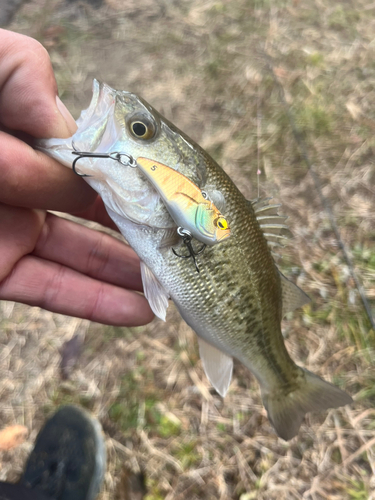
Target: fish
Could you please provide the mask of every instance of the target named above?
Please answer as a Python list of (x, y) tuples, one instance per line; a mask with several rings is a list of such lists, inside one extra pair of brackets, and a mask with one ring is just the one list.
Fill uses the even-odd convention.
[(42, 139), (38, 148), (67, 166), (72, 167), (73, 151), (93, 152), (100, 154), (117, 151), (135, 158), (147, 158), (167, 166), (183, 175), (208, 196), (225, 217), (230, 227), (230, 237), (216, 245), (209, 246), (199, 255), (200, 273), (196, 272), (189, 259), (178, 258), (172, 250), (173, 246), (184, 248), (177, 232), (177, 224), (170, 214), (160, 193), (138, 168), (130, 168), (111, 158), (80, 158), (79, 171), (85, 179), (101, 196), (109, 215), (140, 259), (144, 293), (154, 313), (164, 321), (170, 298), (174, 302), (183, 319), (197, 334), (202, 365), (209, 380), (219, 394), (224, 398), (232, 381), (233, 357), (247, 367), (259, 382), (262, 399), (270, 422), (279, 437), (287, 441), (297, 435), (307, 412), (339, 407), (352, 403), (352, 398), (345, 392), (295, 363), (286, 349), (281, 329), (281, 320), (286, 313), (304, 305), (309, 301), (307, 295), (280, 272), (271, 251), (289, 234), (284, 217), (278, 214), (279, 205), (268, 199), (247, 200), (220, 166), (197, 144), (135, 93), (116, 90), (95, 80), (93, 84), (93, 96), (90, 104), (77, 121), (78, 130), (71, 139)]

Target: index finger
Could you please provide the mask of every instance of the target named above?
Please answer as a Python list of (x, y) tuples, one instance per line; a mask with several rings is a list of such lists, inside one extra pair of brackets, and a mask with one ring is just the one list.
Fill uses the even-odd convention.
[(60, 164), (55, 160), (32, 148), (22, 141), (10, 135), (0, 131), (0, 202), (15, 206), (31, 208), (37, 208), (67, 212), (85, 210), (97, 199), (97, 193), (93, 191), (87, 183), (73, 173), (72, 170)]
[[(57, 98), (57, 87), (50, 59), (47, 52), (40, 43), (31, 38), (5, 30), (0, 29), (0, 123), (8, 130), (24, 132), (34, 137), (68, 137), (75, 133), (76, 127), (74, 120), (66, 109)], [(0, 201), (9, 205), (65, 211), (82, 210), (94, 202), (96, 195), (91, 188), (68, 169), (56, 161), (33, 149), (26, 143), (0, 130)]]
[(0, 119), (3, 125), (13, 130), (23, 131), (37, 138), (60, 137), (69, 137), (75, 132), (76, 128), (74, 120), (61, 102), (57, 98), (57, 86), (49, 56), (47, 52), (41, 44), (32, 38), (5, 30), (0, 28)]

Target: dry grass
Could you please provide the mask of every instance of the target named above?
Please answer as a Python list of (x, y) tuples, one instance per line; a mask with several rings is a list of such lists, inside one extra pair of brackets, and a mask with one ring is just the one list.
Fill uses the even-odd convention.
[[(287, 443), (277, 438), (266, 417), (255, 380), (245, 368), (237, 364), (231, 389), (224, 401), (212, 391), (202, 371), (194, 336), (171, 307), (166, 325), (156, 320), (144, 330), (105, 327), (12, 303), (0, 303), (0, 427), (18, 422), (31, 429), (27, 443), (14, 450), (0, 454), (0, 479), (16, 480), (39, 429), (47, 414), (63, 402), (74, 402), (90, 408), (102, 423), (107, 437), (108, 469), (101, 499), (126, 499), (122, 478), (126, 471), (144, 471), (148, 490), (147, 500), (218, 499), (375, 500), (375, 403), (374, 336), (311, 180), (300, 157), (275, 84), (265, 65), (264, 52), (273, 57), (276, 72), (323, 184), (323, 192), (331, 203), (345, 243), (352, 251), (357, 270), (374, 307), (375, 293), (375, 168), (374, 164), (375, 92), (375, 4), (364, 0), (349, 1), (308, 0), (280, 1), (255, 0), (207, 1), (191, 0), (171, 2), (108, 0), (101, 9), (93, 10), (84, 3), (65, 4), (58, 0), (35, 0), (23, 7), (10, 28), (38, 38), (50, 51), (63, 99), (76, 116), (89, 101), (92, 77), (100, 78), (115, 87), (136, 91), (203, 146), (220, 162), (248, 198), (257, 197), (257, 171), (260, 167), (260, 193), (280, 199), (295, 237), (294, 244), (285, 250), (279, 266), (312, 296), (314, 304), (294, 314), (283, 324), (287, 346), (296, 362), (344, 387), (357, 401), (349, 408), (309, 415), (298, 437)], [(83, 355), (69, 382), (59, 380), (59, 348), (77, 332), (85, 335)]]

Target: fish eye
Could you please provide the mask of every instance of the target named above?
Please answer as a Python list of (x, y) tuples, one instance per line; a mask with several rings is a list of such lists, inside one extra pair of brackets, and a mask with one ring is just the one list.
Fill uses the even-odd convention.
[(146, 135), (147, 131), (147, 127), (141, 122), (135, 122), (131, 125), (133, 133), (139, 137), (142, 137)]
[(220, 216), (222, 217), (218, 217), (215, 222), (217, 227), (223, 230), (225, 230), (229, 228), (229, 226), (227, 221), (224, 217)]
[(141, 116), (133, 116), (129, 122), (128, 125), (130, 131), (133, 136), (139, 139), (145, 140), (150, 139), (155, 136), (156, 128), (155, 123), (150, 119), (143, 115)]

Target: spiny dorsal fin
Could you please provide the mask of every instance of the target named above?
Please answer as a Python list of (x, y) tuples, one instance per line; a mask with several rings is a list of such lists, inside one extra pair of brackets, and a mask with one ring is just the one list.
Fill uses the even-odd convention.
[(269, 201), (273, 198), (269, 197), (267, 198), (258, 198), (254, 200), (249, 200), (249, 202), (252, 206), (253, 209), (256, 214), (265, 215), (263, 214), (279, 216), (278, 215), (278, 208), (282, 205), (280, 204), (269, 204)]
[(288, 218), (287, 216), (275, 215), (261, 215), (257, 214), (257, 220), (258, 220), (260, 224), (279, 224), (283, 222)]
[(300, 307), (308, 303), (311, 299), (296, 285), (290, 281), (279, 271), (281, 281), (282, 291), (282, 316), (284, 317), (286, 313), (291, 312)]
[[(285, 223), (287, 217), (278, 214), (278, 208), (282, 205), (276, 204), (269, 205), (269, 202), (272, 198), (259, 199), (250, 201), (258, 221), (272, 253), (272, 250), (276, 247), (283, 247), (282, 241), (293, 236)], [(284, 317), (287, 312), (291, 312), (300, 307), (310, 302), (310, 298), (296, 285), (290, 281), (279, 271), (282, 289), (282, 314)]]
[(199, 350), (204, 370), (208, 379), (219, 394), (224, 398), (229, 388), (232, 376), (233, 366), (233, 358), (227, 355), (202, 339), (198, 337)]
[(267, 198), (263, 199), (259, 198), (258, 199), (249, 201), (254, 211), (261, 228), (270, 248), (276, 247), (283, 247), (285, 240), (292, 237), (292, 235), (288, 227), (285, 223), (287, 216), (278, 215), (278, 209), (282, 204), (269, 204), (269, 201), (273, 198)]
[(144, 294), (148, 301), (151, 308), (155, 315), (164, 321), (166, 320), (166, 311), (168, 307), (169, 303), (168, 304), (169, 294), (160, 283), (152, 272), (142, 260), (140, 263), (141, 269), (141, 274), (143, 285), (144, 290)]

